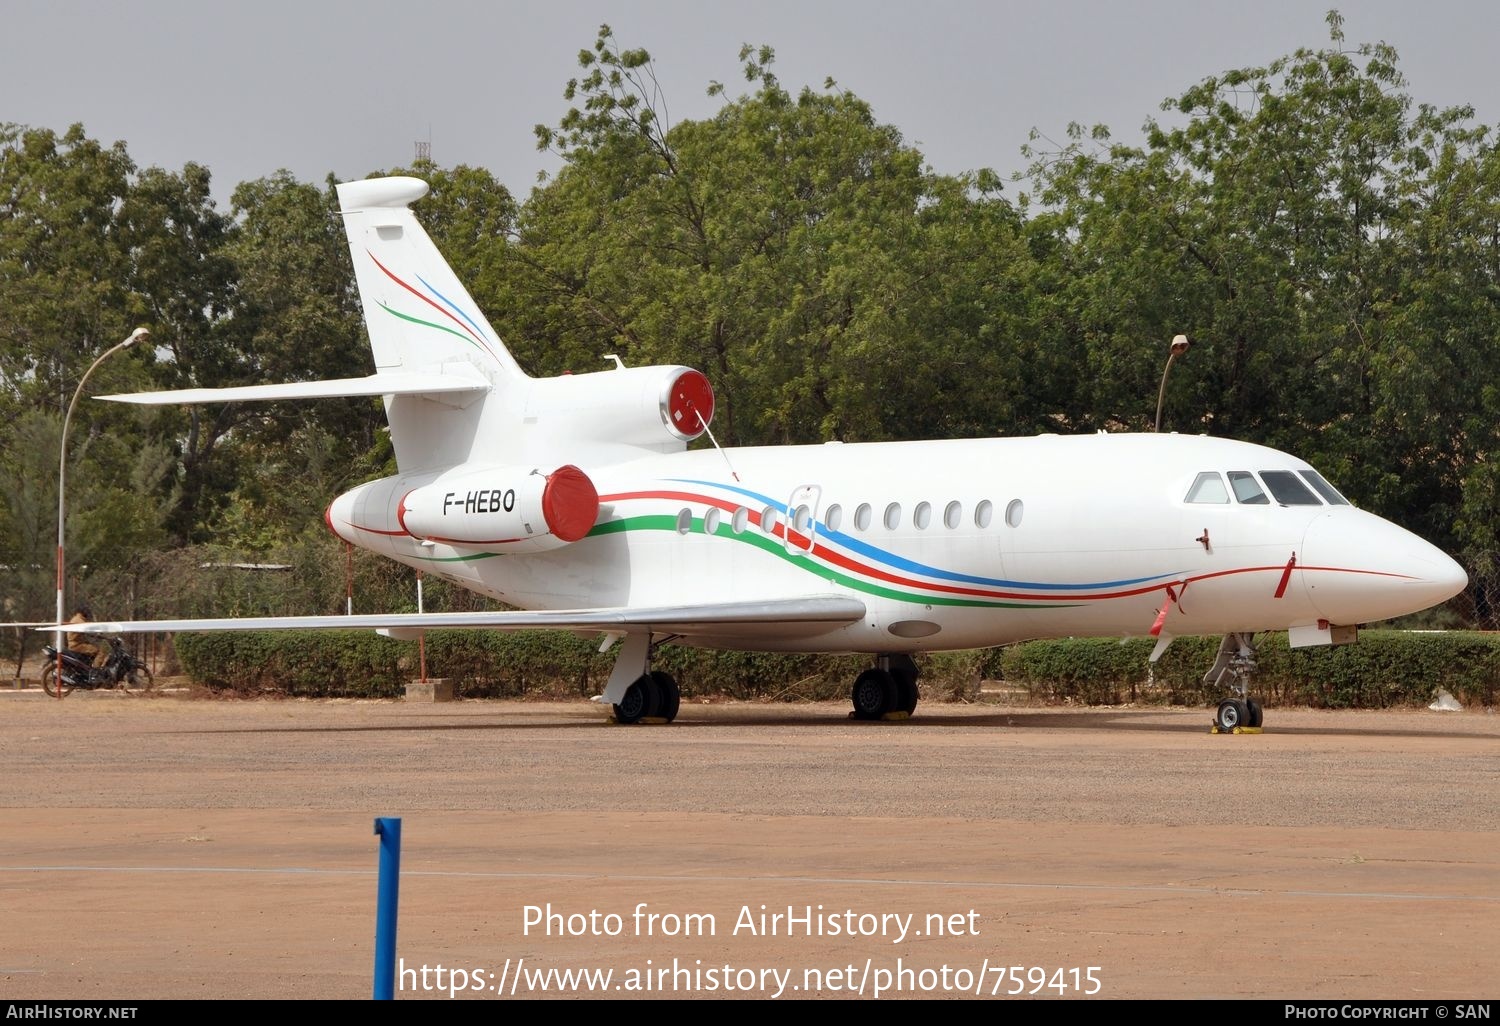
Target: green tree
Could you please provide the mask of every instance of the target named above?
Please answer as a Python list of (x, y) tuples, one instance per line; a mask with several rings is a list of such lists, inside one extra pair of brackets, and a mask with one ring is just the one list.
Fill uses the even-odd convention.
[[(1069, 284), (1055, 296), (1088, 370), (1067, 418), (1076, 427), (1148, 426), (1166, 338), (1185, 330), (1200, 342), (1175, 374), (1168, 422), (1175, 427), (1245, 438), (1296, 452), (1324, 468), (1357, 501), (1450, 547), (1467, 465), (1489, 446), (1498, 411), (1483, 395), (1494, 342), (1494, 192), (1484, 184), (1487, 132), (1471, 127), (1472, 110), (1414, 106), (1389, 45), (1346, 46), (1337, 13), (1330, 15), (1330, 46), (1206, 79), (1165, 105), (1178, 125), (1149, 124), (1144, 148), (1111, 146), (1103, 129), (1087, 140), (1079, 130), (1061, 151), (1036, 154), (1032, 197), (1070, 267)], [(1443, 241), (1456, 230), (1465, 242), (1457, 248)]]
[(0, 123), (0, 384), (9, 398), (26, 406), (47, 406), (62, 413), (80, 376), (97, 355), (125, 337), (146, 312), (129, 292), (129, 252), (119, 235), (117, 213), (127, 196), (134, 167), (122, 142), (107, 147), (87, 137), (82, 126), (75, 124), (61, 137), (50, 131)]
[[(771, 48), (741, 50), (742, 69), (754, 92), (725, 104), (713, 118), (669, 124), (647, 51), (621, 49), (604, 26), (564, 95), (574, 105), (555, 128), (538, 126), (539, 144), (561, 152), (567, 163), (554, 180), (534, 192), (521, 214), (512, 270), (528, 300), (514, 302), (513, 337), (527, 364), (544, 372), (595, 368), (603, 353), (616, 352), (636, 363), (684, 362), (708, 372), (718, 395), (717, 433), (727, 444), (906, 438), (931, 432), (986, 433), (1006, 426), (976, 369), (1000, 373), (1013, 359), (1007, 322), (1020, 308), (1004, 294), (1029, 276), (1020, 222), (988, 173), (960, 179), (934, 175), (894, 127), (879, 123), (867, 103), (832, 84), (791, 94), (772, 73)], [(947, 310), (955, 300), (965, 304), (962, 328)]]
[[(105, 148), (76, 124), (60, 137), (48, 130), (0, 125), (0, 471), (8, 484), (0, 498), (1, 561), (9, 566), (4, 603), (11, 615), (34, 619), (51, 615), (55, 560), (58, 464), (63, 416), (83, 374), (94, 360), (148, 316), (151, 308), (133, 284), (136, 253), (122, 215), (132, 198), (135, 168), (121, 142)], [(69, 434), (66, 545), (70, 573), (107, 571), (125, 564), (140, 545), (160, 541), (163, 451), (142, 435), (134, 418), (105, 404), (82, 403)], [(144, 382), (151, 353), (141, 345), (101, 366), (89, 383), (90, 392), (128, 390)], [(86, 574), (78, 585), (85, 594), (91, 585)]]

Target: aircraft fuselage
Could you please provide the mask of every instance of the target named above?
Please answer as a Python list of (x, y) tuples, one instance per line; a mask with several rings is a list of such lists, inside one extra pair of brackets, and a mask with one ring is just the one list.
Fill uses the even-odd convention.
[[(652, 605), (826, 594), (855, 595), (868, 609), (861, 622), (790, 630), (781, 640), (756, 630), (754, 648), (771, 650), (905, 652), (987, 647), (1029, 638), (1078, 635), (1209, 634), (1376, 621), (1441, 601), (1463, 586), (1463, 570), (1440, 550), (1386, 521), (1305, 486), (1286, 504), (1260, 485), (1266, 472), (1309, 482), (1310, 465), (1268, 447), (1202, 436), (1101, 434), (689, 451), (584, 468), (598, 490), (601, 514), (585, 538), (545, 551), (517, 551), (514, 545), (457, 546), (420, 540), (403, 531), (397, 509), (404, 496), (451, 475), (432, 473), (385, 478), (344, 495), (329, 510), (329, 525), (347, 541), (524, 609)], [(469, 463), (461, 469), (466, 488), (442, 493), (455, 514), (503, 507), (516, 482), (499, 466), (491, 476)], [(745, 633), (728, 629), (694, 644), (747, 648)], [(1204, 474), (1219, 475), (1220, 486), (1190, 493)], [(1247, 479), (1260, 501), (1240, 501)]]

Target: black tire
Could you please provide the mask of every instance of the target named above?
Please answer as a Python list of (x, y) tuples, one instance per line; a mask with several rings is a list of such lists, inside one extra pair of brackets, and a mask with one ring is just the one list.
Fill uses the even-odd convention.
[(1263, 708), (1259, 703), (1253, 700), (1248, 700), (1247, 705), (1248, 714), (1247, 721), (1247, 726), (1258, 729), (1262, 727), (1263, 721)]
[(860, 674), (850, 691), (855, 719), (878, 720), (896, 708), (897, 685), (895, 679), (889, 672), (874, 667)]
[[(43, 666), (41, 677), (42, 686), (46, 694), (52, 697), (60, 697), (55, 686), (56, 668), (56, 661), (47, 661)], [(61, 696), (66, 696), (74, 689), (64, 681), (61, 688)]]
[(1237, 699), (1226, 699), (1219, 704), (1215, 721), (1216, 726), (1223, 732), (1230, 732), (1239, 727), (1249, 726), (1249, 712), (1245, 703)]
[(674, 720), (680, 708), (680, 690), (674, 678), (669, 674), (663, 671), (651, 671), (650, 676), (657, 686), (659, 697), (659, 705), (657, 715), (670, 723)]
[(155, 684), (154, 675), (150, 668), (143, 663), (139, 663), (126, 675), (126, 681), (129, 685), (147, 693), (153, 691)]
[(622, 702), (614, 705), (613, 710), (617, 722), (624, 724), (632, 724), (644, 719), (658, 715), (660, 706), (660, 692), (655, 680), (648, 674), (637, 679), (627, 690)]
[(916, 680), (905, 675), (899, 675), (895, 677), (896, 686), (895, 709), (908, 715), (913, 714), (918, 703), (919, 691)]
[(918, 703), (919, 697), (918, 677), (920, 672), (911, 656), (897, 655), (891, 657), (889, 670), (896, 683), (896, 690), (894, 711), (903, 712), (909, 716), (913, 714)]

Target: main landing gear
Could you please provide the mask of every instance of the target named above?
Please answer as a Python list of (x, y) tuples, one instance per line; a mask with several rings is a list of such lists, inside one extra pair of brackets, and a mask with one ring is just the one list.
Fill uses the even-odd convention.
[(1257, 669), (1255, 658), (1256, 650), (1253, 635), (1249, 633), (1236, 633), (1226, 635), (1219, 649), (1215, 663), (1204, 677), (1204, 683), (1228, 688), (1235, 696), (1219, 702), (1212, 728), (1214, 733), (1236, 733), (1259, 732), (1263, 721), (1262, 706), (1248, 695), (1252, 678)]
[(630, 724), (651, 720), (670, 722), (675, 719), (680, 707), (680, 690), (674, 678), (663, 671), (650, 671), (638, 678), (627, 688), (622, 701), (613, 705), (615, 721), (624, 724)]
[[(659, 645), (676, 640), (676, 636), (654, 637), (645, 631), (625, 635), (610, 677), (599, 700), (611, 705), (615, 722), (623, 724), (672, 722), (680, 708), (680, 689), (670, 674), (650, 667), (651, 656)], [(919, 699), (918, 668), (909, 654), (889, 654), (876, 656), (876, 665), (860, 674), (852, 685), (852, 718), (867, 720), (906, 718), (914, 712)]]
[(919, 695), (917, 683), (919, 672), (911, 657), (903, 654), (877, 656), (877, 665), (861, 673), (854, 682), (851, 693), (853, 709), (851, 716), (856, 719), (875, 720), (910, 716), (915, 710)]
[(674, 640), (676, 636), (665, 636), (657, 640), (646, 631), (626, 635), (602, 697), (603, 701), (611, 704), (615, 721), (622, 724), (633, 724), (643, 722), (672, 722), (680, 709), (680, 689), (671, 674), (650, 668), (651, 656), (658, 646)]

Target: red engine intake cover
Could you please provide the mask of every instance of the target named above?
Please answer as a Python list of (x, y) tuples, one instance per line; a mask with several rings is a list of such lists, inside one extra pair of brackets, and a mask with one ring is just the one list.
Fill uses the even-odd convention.
[(670, 429), (682, 439), (691, 440), (701, 435), (712, 420), (714, 409), (714, 397), (711, 385), (705, 375), (696, 370), (688, 369), (674, 378), (663, 401), (663, 414)]
[(576, 466), (564, 465), (549, 475), (542, 496), (542, 510), (544, 519), (551, 533), (566, 543), (582, 539), (592, 529), (598, 516), (600, 504), (597, 490), (587, 475)]

